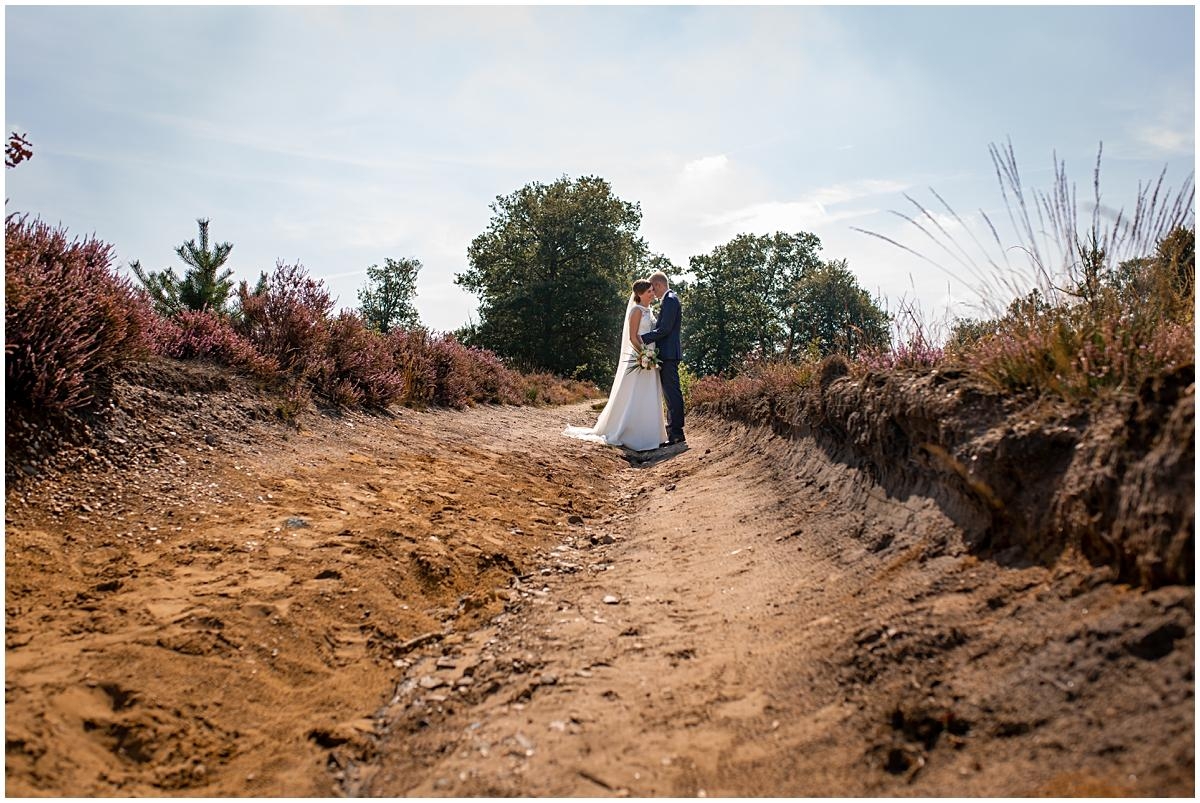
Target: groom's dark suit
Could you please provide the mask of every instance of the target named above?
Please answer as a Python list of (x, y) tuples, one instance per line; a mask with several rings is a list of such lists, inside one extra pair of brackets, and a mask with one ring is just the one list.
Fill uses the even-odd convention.
[(669, 441), (673, 443), (684, 440), (684, 405), (680, 384), (678, 369), (682, 355), (680, 339), (681, 317), (681, 305), (677, 295), (669, 289), (662, 299), (656, 327), (640, 336), (644, 344), (656, 343), (660, 362), (660, 375), (668, 414), (667, 429)]

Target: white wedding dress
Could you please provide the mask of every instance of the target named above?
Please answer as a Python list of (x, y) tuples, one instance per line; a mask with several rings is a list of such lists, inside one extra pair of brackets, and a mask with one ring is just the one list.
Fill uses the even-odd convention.
[(563, 434), (567, 436), (640, 451), (652, 450), (667, 440), (661, 383), (657, 366), (651, 369), (633, 368), (634, 350), (628, 336), (629, 322), (634, 309), (640, 309), (642, 313), (638, 335), (651, 331), (655, 324), (655, 320), (649, 308), (631, 302), (627, 308), (622, 331), (622, 346), (613, 385), (607, 402), (593, 427), (567, 427)]

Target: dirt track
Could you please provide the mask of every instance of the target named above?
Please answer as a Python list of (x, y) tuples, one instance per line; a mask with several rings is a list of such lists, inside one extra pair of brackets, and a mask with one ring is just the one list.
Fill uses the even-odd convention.
[(1105, 572), (1066, 555), (1055, 566), (1005, 565), (967, 552), (948, 518), (930, 500), (890, 498), (852, 467), (832, 462), (818, 449), (710, 420), (689, 427), (689, 448), (664, 450), (641, 464), (617, 451), (557, 436), (565, 424), (591, 423), (588, 404), (551, 410), (511, 408), (313, 420), (286, 439), (274, 425), (248, 425), (240, 439), (215, 445), (182, 435), (131, 474), (119, 467), (9, 493), (6, 523), (6, 774), (8, 794), (399, 795), (1192, 795), (1194, 771), (1194, 590), (1180, 585), (1145, 593), (1109, 582)]

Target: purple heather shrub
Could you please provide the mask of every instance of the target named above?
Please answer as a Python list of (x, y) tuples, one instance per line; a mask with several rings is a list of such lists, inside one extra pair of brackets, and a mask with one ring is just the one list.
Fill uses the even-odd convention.
[(294, 380), (305, 381), (319, 374), (324, 365), (329, 336), (329, 319), (333, 306), (332, 297), (322, 281), (310, 278), (302, 264), (286, 265), (280, 261), (273, 273), (265, 277), (259, 288), (252, 292), (244, 281), (238, 290), (241, 313), (238, 329), (263, 355), (276, 361), (284, 374)]
[(429, 348), (430, 335), (427, 330), (420, 328), (409, 330), (392, 330), (387, 336), (388, 347), (393, 356), (395, 368), (400, 376), (403, 400), (407, 404), (422, 407), (433, 403), (437, 376)]
[(389, 405), (403, 400), (404, 382), (386, 338), (366, 326), (359, 314), (344, 310), (330, 324), (322, 375), (318, 378), (320, 390), (335, 404), (349, 408), (362, 406), (382, 409)]
[(111, 246), (92, 237), (70, 240), (64, 228), (55, 228), (25, 215), (9, 215), (6, 219), (5, 317), (7, 402), (52, 414), (88, 407), (104, 395), (115, 371), (127, 361), (145, 355), (148, 346), (146, 332), (153, 317), (149, 306), (128, 280), (114, 272)]
[(486, 403), (495, 403), (519, 405), (525, 402), (520, 375), (509, 367), (493, 352), (478, 348), (468, 348), (468, 353), (471, 359), (472, 384), (476, 401)]
[(156, 317), (150, 329), (152, 348), (159, 355), (183, 360), (202, 359), (210, 360), (254, 376), (266, 378), (278, 373), (278, 366), (275, 361), (260, 354), (248, 339), (237, 333), (229, 319), (210, 310), (198, 311), (187, 310), (171, 318)]
[(451, 334), (432, 337), (429, 342), (429, 355), (434, 367), (435, 382), (432, 403), (439, 406), (445, 406), (459, 409), (472, 405), (476, 400), (476, 390), (473, 379), (474, 356), (469, 349), (460, 343)]

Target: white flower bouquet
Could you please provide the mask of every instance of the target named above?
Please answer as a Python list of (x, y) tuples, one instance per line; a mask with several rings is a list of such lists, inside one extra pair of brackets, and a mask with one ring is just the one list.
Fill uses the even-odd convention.
[(652, 370), (660, 365), (661, 362), (654, 345), (647, 345), (636, 349), (630, 360), (630, 364), (627, 373), (637, 370)]

